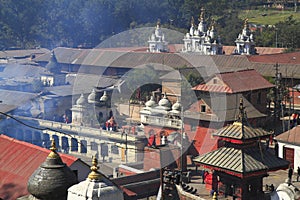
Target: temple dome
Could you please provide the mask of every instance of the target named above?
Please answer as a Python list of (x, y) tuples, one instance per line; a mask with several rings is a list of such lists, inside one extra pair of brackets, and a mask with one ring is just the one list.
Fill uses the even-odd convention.
[(122, 190), (120, 189), (108, 179), (98, 172), (98, 166), (97, 168), (98, 163), (96, 158), (93, 158), (91, 170), (92, 170), (87, 179), (75, 185), (74, 185), (68, 189), (68, 200), (88, 199), (99, 200), (112, 200), (110, 199), (118, 200), (122, 200), (124, 199)]
[(155, 106), (156, 104), (155, 100), (154, 102), (154, 98), (152, 95), (150, 98), (150, 100), (149, 100), (145, 103), (146, 107), (150, 107), (150, 108)]
[(108, 96), (106, 91), (105, 90), (102, 96), (101, 95), (100, 101), (105, 102), (108, 100)]
[(81, 96), (77, 99), (76, 104), (77, 105), (79, 105), (84, 106), (82, 105), (86, 104), (86, 100), (83, 94), (81, 94)]
[(167, 109), (170, 109), (171, 108), (171, 104), (166, 95), (165, 93), (164, 96), (159, 102), (159, 106), (164, 107)]
[(67, 189), (71, 186), (77, 183), (77, 179), (75, 174), (66, 164), (62, 162), (61, 158), (56, 151), (55, 143), (52, 139), (52, 145), (50, 153), (46, 159), (37, 170), (33, 173), (29, 179), (27, 188), (29, 193), (33, 196), (38, 199), (43, 199), (48, 200), (52, 199), (59, 200), (65, 200), (67, 197)]
[(180, 113), (181, 111), (181, 103), (177, 100), (175, 104), (173, 104), (172, 109), (173, 112), (177, 112)]
[(89, 93), (88, 99), (88, 103), (95, 103), (96, 101), (96, 92), (94, 88), (90, 94)]

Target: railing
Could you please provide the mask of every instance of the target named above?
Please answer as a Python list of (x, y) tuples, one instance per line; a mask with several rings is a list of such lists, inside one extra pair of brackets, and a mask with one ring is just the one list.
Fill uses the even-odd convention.
[(121, 133), (123, 132), (118, 130), (116, 131), (112, 131), (102, 130), (102, 129), (83, 126), (73, 125), (75, 124), (69, 124), (58, 122), (51, 121), (40, 119), (25, 117), (16, 116), (14, 117), (21, 118), (24, 120), (33, 121), (38, 122), (39, 126), (47, 128), (54, 130), (53, 131), (70, 133), (72, 135), (76, 135), (80, 134), (81, 136), (88, 137), (97, 137), (102, 138), (100, 137), (106, 138), (111, 140), (126, 141), (137, 141), (141, 139), (143, 140), (145, 136), (144, 136), (129, 134)]
[(156, 125), (164, 127), (167, 127), (180, 129), (181, 127), (181, 120), (179, 119), (175, 119), (163, 117), (155, 116), (145, 116), (141, 121), (142, 123)]

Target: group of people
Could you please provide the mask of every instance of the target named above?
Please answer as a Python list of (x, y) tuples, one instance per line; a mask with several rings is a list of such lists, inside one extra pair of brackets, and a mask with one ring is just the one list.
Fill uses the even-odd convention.
[[(294, 171), (292, 167), (290, 165), (288, 172), (288, 177), (290, 181), (291, 183), (292, 181), (292, 176)], [(296, 178), (297, 182), (299, 181), (300, 173), (300, 168), (298, 165), (297, 172), (297, 180)]]
[(109, 117), (111, 118), (107, 120), (105, 124), (105, 127), (107, 131), (116, 131), (117, 129), (117, 122), (116, 124), (115, 120), (113, 116), (111, 117)]

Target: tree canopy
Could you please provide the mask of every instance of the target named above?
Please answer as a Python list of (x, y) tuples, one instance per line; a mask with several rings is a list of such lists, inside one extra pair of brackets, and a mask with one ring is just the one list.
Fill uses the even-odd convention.
[[(245, 0), (241, 1), (219, 0), (112, 0), (53, 0), (49, 1), (39, 0), (0, 0), (0, 49), (6, 49), (14, 47), (22, 48), (45, 47), (51, 49), (58, 46), (75, 47), (94, 47), (107, 38), (115, 34), (135, 27), (154, 26), (159, 18), (164, 27), (182, 31), (187, 31), (190, 25), (192, 15), (197, 21), (202, 7), (206, 8), (206, 18), (209, 20), (215, 19), (219, 32), (225, 45), (232, 45), (238, 33), (241, 29), (242, 20), (237, 17), (237, 13), (242, 9), (250, 9), (260, 5), (268, 1)], [(299, 38), (296, 37), (299, 32), (299, 23), (291, 17), (285, 21), (276, 24), (277, 32), (278, 47), (299, 48)], [(264, 45), (275, 46), (274, 31), (270, 30), (262, 34), (258, 33), (258, 46)]]

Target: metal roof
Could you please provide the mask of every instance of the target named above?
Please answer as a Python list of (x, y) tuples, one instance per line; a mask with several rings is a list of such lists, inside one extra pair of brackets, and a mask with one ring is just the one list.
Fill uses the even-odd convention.
[(243, 126), (241, 122), (234, 122), (233, 124), (225, 126), (213, 134), (215, 136), (217, 136), (227, 138), (231, 138), (235, 139), (244, 140), (261, 137), (271, 135), (271, 133), (269, 132), (264, 131), (263, 129), (257, 128), (253, 128), (244, 124)]
[[(18, 197), (28, 194), (27, 187), (27, 182), (32, 173), (43, 163), (50, 152), (50, 150), (28, 143), (14, 139), (4, 135), (0, 135), (0, 186), (0, 197), (7, 200), (14, 200)], [(60, 154), (63, 161), (65, 163), (69, 166), (79, 159), (65, 154)]]
[(280, 142), (292, 144), (299, 146), (300, 144), (300, 125), (299, 125), (297, 126), (296, 126), (291, 129), (276, 136), (275, 139), (279, 141)]
[(241, 176), (254, 172), (268, 170), (275, 170), (284, 168), (288, 168), (289, 162), (273, 155), (271, 152), (264, 150), (260, 151), (258, 146), (242, 149), (238, 149), (231, 147), (222, 147), (216, 150), (200, 156), (196, 157), (193, 161), (204, 165), (238, 173)]
[(243, 70), (227, 72), (220, 73), (213, 76), (209, 80), (214, 79), (212, 78), (217, 77), (225, 84), (219, 85), (221, 84), (211, 84), (203, 83), (205, 84), (200, 84), (194, 87), (193, 90), (212, 92), (231, 93), (237, 93), (241, 92), (257, 90), (261, 89), (265, 89), (274, 87), (274, 85), (269, 82), (260, 75), (259, 73), (252, 69), (246, 69), (248, 70)]
[(23, 57), (30, 57), (32, 55), (40, 55), (51, 52), (47, 49), (43, 48), (39, 48), (35, 49), (31, 49), (15, 50), (6, 50), (0, 51), (0, 58), (6, 58)]
[(0, 94), (1, 98), (0, 99), (2, 102), (0, 105), (1, 112), (5, 112), (3, 113), (9, 112), (28, 103), (29, 103), (39, 95), (37, 94), (32, 93), (24, 92), (9, 90), (4, 90), (0, 89)]
[[(202, 96), (202, 99), (192, 104), (188, 110), (184, 112), (184, 116), (188, 118), (204, 120), (209, 121), (217, 121), (221, 122), (230, 121), (235, 121), (239, 113), (239, 107), (238, 107), (240, 99), (244, 95), (240, 94), (228, 94), (223, 96), (217, 95), (219, 96), (210, 95), (206, 96)], [(244, 97), (244, 104), (248, 119), (256, 118), (265, 117), (265, 115), (261, 113)], [(201, 113), (201, 107), (202, 101), (211, 108), (211, 113)]]

